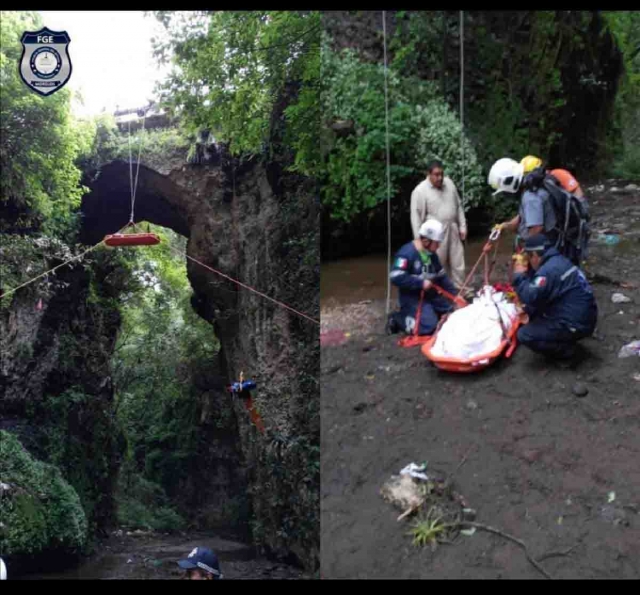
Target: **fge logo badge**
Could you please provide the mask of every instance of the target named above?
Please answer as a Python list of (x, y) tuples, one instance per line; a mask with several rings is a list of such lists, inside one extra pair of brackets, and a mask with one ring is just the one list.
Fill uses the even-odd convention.
[(49, 95), (61, 89), (68, 81), (71, 75), (72, 67), (68, 51), (68, 46), (70, 39), (66, 31), (56, 32), (45, 27), (37, 32), (25, 32), (22, 37), (23, 51), (19, 70), (22, 79), (31, 90), (43, 96)]

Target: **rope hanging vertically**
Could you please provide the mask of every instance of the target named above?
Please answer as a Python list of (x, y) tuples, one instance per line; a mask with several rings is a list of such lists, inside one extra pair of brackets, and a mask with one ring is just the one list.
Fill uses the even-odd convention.
[(461, 145), (462, 167), (462, 196), (464, 199), (465, 193), (465, 164), (464, 141), (464, 62), (464, 30), (463, 11), (460, 11), (460, 110), (461, 132)]
[(384, 68), (385, 109), (385, 126), (386, 148), (386, 165), (387, 187), (387, 249), (388, 253), (387, 282), (386, 311), (387, 318), (389, 316), (390, 308), (390, 298), (391, 288), (389, 274), (391, 267), (391, 189), (390, 162), (389, 124), (388, 87), (388, 69), (387, 54), (386, 31), (386, 11), (382, 11), (383, 27)]
[[(130, 192), (132, 203), (133, 203), (133, 193), (134, 195), (133, 186), (133, 166), (131, 144), (131, 119), (128, 122), (128, 136), (129, 158), (130, 185)], [(132, 205), (132, 216), (133, 214), (133, 204)], [(130, 219), (132, 220), (133, 218), (131, 215)]]

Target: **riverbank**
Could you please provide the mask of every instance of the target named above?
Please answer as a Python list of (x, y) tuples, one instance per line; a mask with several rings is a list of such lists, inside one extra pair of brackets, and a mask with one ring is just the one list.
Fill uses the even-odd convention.
[[(589, 191), (594, 231), (617, 236), (617, 242), (593, 241), (587, 269), (601, 310), (596, 335), (582, 343), (585, 358), (574, 370), (548, 364), (522, 346), (509, 361), (502, 360), (479, 375), (453, 375), (436, 370), (417, 348), (405, 349), (396, 346), (398, 336), (384, 335), (384, 300), (323, 308), (321, 318), (326, 339), (322, 351), (322, 574), (327, 578), (540, 578), (517, 544), (483, 531), (432, 551), (413, 547), (407, 522), (396, 522), (398, 513), (379, 496), (384, 482), (410, 462), (427, 462), (427, 467), (451, 473), (462, 463), (454, 479), (458, 490), (477, 514), (477, 520), (523, 540), (534, 557), (549, 555), (542, 564), (556, 578), (640, 578), (640, 437), (640, 359), (617, 357), (622, 346), (640, 337), (640, 193), (617, 193), (608, 185)], [(612, 294), (620, 292), (633, 300), (629, 303), (613, 303)], [(493, 280), (503, 280), (498, 267)]]
[(301, 579), (312, 578), (299, 569), (282, 563), (271, 561), (259, 555), (254, 546), (222, 538), (210, 533), (180, 533), (171, 535), (147, 531), (130, 531), (118, 530), (113, 532), (99, 544), (94, 555), (85, 560), (78, 566), (59, 573), (37, 573), (16, 577), (19, 580), (63, 580), (96, 579), (108, 580), (123, 579), (150, 579), (173, 580), (180, 579), (184, 572), (177, 565), (178, 560), (183, 559), (197, 546), (210, 547), (218, 556), (224, 579)]

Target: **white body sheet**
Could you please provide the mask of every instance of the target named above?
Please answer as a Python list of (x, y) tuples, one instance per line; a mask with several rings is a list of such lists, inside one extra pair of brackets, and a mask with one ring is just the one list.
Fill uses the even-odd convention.
[(461, 360), (466, 360), (490, 353), (498, 348), (503, 338), (503, 330), (499, 320), (499, 312), (505, 329), (508, 333), (517, 315), (516, 307), (508, 301), (503, 293), (497, 292), (490, 286), (485, 286), (471, 304), (450, 314), (438, 333), (437, 338), (431, 352), (434, 356), (455, 358)]

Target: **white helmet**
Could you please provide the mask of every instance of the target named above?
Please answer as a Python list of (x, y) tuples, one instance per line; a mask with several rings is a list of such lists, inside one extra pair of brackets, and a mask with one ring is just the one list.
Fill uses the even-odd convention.
[(424, 222), (420, 228), (419, 233), (420, 237), (425, 238), (438, 242), (442, 242), (444, 238), (444, 228), (442, 224), (438, 221), (434, 219), (429, 219)]
[(524, 170), (524, 166), (512, 159), (508, 158), (502, 158), (495, 162), (489, 173), (488, 180), (488, 184), (495, 190), (494, 195), (503, 192), (516, 193), (519, 189), (522, 181)]
[(3, 560), (0, 557), (0, 580), (7, 580), (7, 572), (6, 567)]

